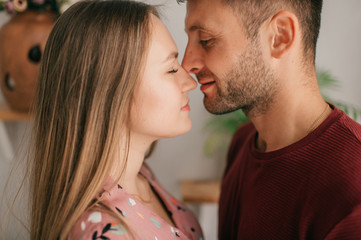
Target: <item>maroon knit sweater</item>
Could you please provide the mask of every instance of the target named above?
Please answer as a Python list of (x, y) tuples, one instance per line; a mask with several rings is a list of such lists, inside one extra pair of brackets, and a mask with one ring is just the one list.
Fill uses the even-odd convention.
[(326, 120), (316, 129), (306, 137), (291, 145), (276, 151), (264, 153), (255, 149), (256, 131), (252, 123), (242, 126), (236, 133), (232, 142), (228, 156), (228, 162), (222, 184), (219, 211), (219, 239), (224, 240), (240, 239), (257, 240), (335, 239), (344, 240), (361, 239), (361, 125), (352, 120), (342, 111), (332, 106), (334, 110)]

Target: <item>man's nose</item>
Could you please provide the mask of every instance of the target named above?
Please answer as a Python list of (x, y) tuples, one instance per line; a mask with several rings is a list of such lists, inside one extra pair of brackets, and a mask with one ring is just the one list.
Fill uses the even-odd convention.
[(195, 46), (188, 43), (185, 52), (184, 57), (182, 63), (183, 68), (189, 73), (194, 74), (198, 73), (202, 68), (203, 67), (203, 63), (202, 54), (200, 50), (196, 47)]

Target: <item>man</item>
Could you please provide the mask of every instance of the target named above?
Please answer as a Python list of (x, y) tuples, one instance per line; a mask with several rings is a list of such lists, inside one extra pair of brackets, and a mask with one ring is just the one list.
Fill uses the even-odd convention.
[(196, 75), (204, 95), (204, 104), (208, 111), (215, 114), (221, 114), (242, 109), (250, 119), (250, 123), (239, 128), (235, 134), (228, 155), (228, 161), (223, 180), (219, 208), (219, 239), (262, 239), (361, 239), (361, 126), (352, 120), (334, 106), (324, 101), (318, 88), (315, 70), (315, 49), (319, 31), (322, 0), (189, 0), (187, 2), (186, 31), (189, 39), (182, 65), (188, 72)]

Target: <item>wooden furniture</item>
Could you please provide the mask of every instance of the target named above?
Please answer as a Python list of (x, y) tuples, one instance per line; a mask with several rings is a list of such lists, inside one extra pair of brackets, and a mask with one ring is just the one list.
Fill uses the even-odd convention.
[(5, 121), (30, 121), (31, 119), (31, 115), (27, 113), (23, 113), (15, 111), (11, 109), (4, 103), (0, 103), (0, 120)]
[(218, 203), (220, 193), (220, 189), (221, 181), (219, 180), (207, 180), (203, 181), (197, 180), (196, 181), (192, 180), (185, 180), (181, 182), (181, 196), (183, 201), (187, 203), (197, 204), (208, 203)]

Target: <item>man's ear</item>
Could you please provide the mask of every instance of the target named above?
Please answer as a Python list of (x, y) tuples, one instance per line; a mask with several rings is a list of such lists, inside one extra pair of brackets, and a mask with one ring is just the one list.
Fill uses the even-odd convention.
[(288, 11), (281, 11), (272, 17), (270, 24), (271, 36), (271, 53), (272, 57), (277, 58), (281, 58), (283, 54), (284, 54), (294, 45), (297, 22), (297, 17), (292, 13)]

